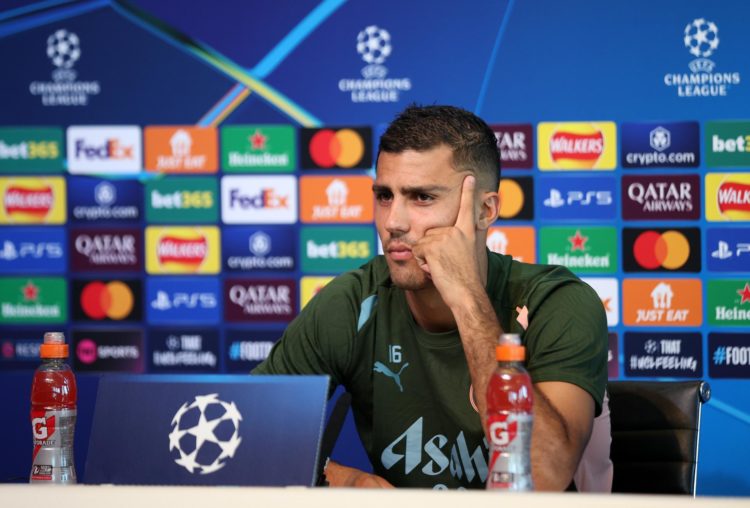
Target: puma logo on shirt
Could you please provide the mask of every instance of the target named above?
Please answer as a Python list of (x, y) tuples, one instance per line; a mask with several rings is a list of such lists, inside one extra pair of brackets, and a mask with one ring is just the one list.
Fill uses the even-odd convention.
[(390, 370), (387, 366), (380, 362), (375, 362), (373, 370), (375, 372), (383, 374), (390, 378), (392, 378), (402, 393), (404, 391), (401, 382), (400, 378), (401, 374), (405, 368), (409, 366), (408, 362), (403, 365), (397, 374)]

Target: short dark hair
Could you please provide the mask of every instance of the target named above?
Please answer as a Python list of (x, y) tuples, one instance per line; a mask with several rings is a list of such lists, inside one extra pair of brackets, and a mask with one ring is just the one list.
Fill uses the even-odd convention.
[(453, 153), (453, 165), (456, 170), (471, 172), (476, 175), (478, 185), (493, 191), (498, 191), (500, 172), (500, 156), (494, 132), (483, 120), (471, 112), (457, 107), (442, 105), (420, 106), (412, 104), (396, 117), (381, 137), (378, 157), (380, 152), (401, 153), (407, 150), (424, 151), (443, 145), (449, 146)]

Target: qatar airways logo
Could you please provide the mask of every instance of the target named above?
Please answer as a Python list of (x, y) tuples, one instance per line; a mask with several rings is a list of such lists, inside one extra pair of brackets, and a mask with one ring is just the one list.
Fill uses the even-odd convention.
[(296, 284), (291, 280), (261, 280), (251, 281), (234, 279), (225, 281), (225, 291), (227, 298), (225, 309), (226, 318), (230, 321), (289, 321), (295, 316)]

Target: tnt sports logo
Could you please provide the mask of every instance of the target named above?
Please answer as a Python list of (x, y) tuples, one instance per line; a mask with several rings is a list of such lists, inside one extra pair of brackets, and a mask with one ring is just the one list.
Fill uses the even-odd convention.
[(623, 258), (624, 271), (687, 271), (696, 272), (700, 271), (700, 230), (697, 228), (645, 230), (629, 228), (624, 228), (623, 233), (623, 246), (633, 245), (631, 249), (624, 248)]
[[(129, 285), (122, 281), (117, 280), (109, 282), (95, 281), (84, 283), (80, 291), (80, 307), (85, 318), (98, 321), (106, 319), (118, 321), (133, 317), (135, 302), (133, 291)], [(81, 282), (77, 281), (75, 286), (81, 286)]]
[(50, 177), (48, 178), (0, 178), (0, 196), (2, 196), (2, 206), (0, 206), (0, 224), (64, 224), (66, 219), (66, 189), (64, 177)]
[(71, 174), (134, 174), (140, 172), (142, 164), (141, 130), (139, 126), (70, 126), (67, 131), (67, 145), (68, 169)]
[(706, 191), (706, 220), (711, 221), (750, 221), (750, 173), (732, 173), (724, 174), (708, 173), (705, 181)]
[(702, 283), (700, 279), (676, 279), (660, 280), (638, 279), (624, 279), (623, 284), (623, 323), (627, 326), (700, 326), (702, 322)]
[(538, 126), (538, 162), (540, 170), (614, 170), (616, 163), (616, 128), (614, 122), (565, 122), (557, 123), (541, 122)]
[(311, 223), (331, 223), (336, 222), (365, 223), (372, 222), (374, 215), (373, 199), (371, 187), (372, 179), (367, 176), (337, 177), (304, 177), (300, 178), (300, 189), (301, 195), (300, 202), (302, 222)]
[(372, 165), (372, 132), (370, 127), (353, 127), (337, 129), (328, 128), (322, 129), (301, 129), (300, 134), (301, 145), (307, 147), (307, 151), (302, 153), (301, 162), (302, 167), (311, 169), (324, 168), (369, 169)]
[(179, 457), (175, 459), (175, 463), (183, 467), (190, 473), (211, 474), (223, 468), (227, 460), (233, 458), (242, 440), (239, 434), (240, 423), (243, 419), (234, 402), (226, 402), (218, 399), (218, 394), (197, 395), (191, 403), (184, 403), (176, 412), (171, 422), (172, 430), (169, 436), (169, 452), (177, 450)]

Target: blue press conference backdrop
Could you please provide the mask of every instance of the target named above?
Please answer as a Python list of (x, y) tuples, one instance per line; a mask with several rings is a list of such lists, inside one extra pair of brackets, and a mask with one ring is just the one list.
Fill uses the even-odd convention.
[[(589, 2), (523, 1), (427, 2), (312, 0), (283, 2), (92, 1), (5, 2), (0, 13), (0, 49), (5, 67), (0, 96), (0, 371), (33, 370), (42, 332), (62, 328), (72, 342), (74, 368), (80, 372), (191, 373), (246, 372), (263, 359), (287, 323), (331, 276), (362, 263), (377, 253), (369, 188), (378, 137), (389, 120), (410, 102), (455, 104), (476, 112), (494, 127), (504, 159), (501, 218), (487, 241), (491, 248), (531, 262), (565, 263), (597, 289), (607, 310), (610, 333), (610, 378), (704, 378), (714, 392), (703, 413), (698, 494), (750, 494), (743, 458), (750, 452), (750, 331), (750, 68), (745, 54), (750, 42), (745, 20), (750, 10), (744, 2), (671, 1)], [(350, 426), (335, 453), (362, 466), (363, 457)], [(3, 425), (26, 426), (26, 407)], [(0, 374), (0, 383), (16, 387), (17, 374)]]

